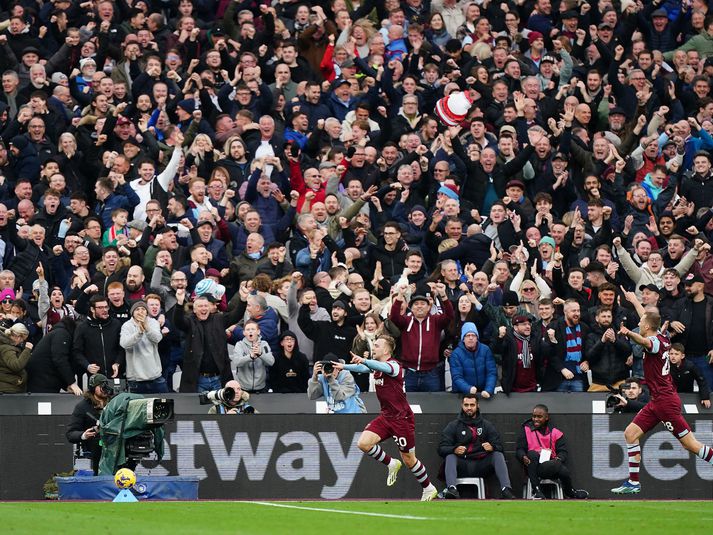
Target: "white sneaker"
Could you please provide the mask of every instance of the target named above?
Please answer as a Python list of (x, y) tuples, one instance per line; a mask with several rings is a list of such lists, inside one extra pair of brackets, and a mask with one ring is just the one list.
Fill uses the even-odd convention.
[(392, 486), (396, 481), (399, 470), (402, 468), (402, 462), (393, 458), (393, 462), (389, 464), (387, 480), (387, 486)]
[(436, 487), (432, 484), (431, 483), (428, 487), (423, 490), (421, 501), (431, 501), (438, 496), (438, 491)]

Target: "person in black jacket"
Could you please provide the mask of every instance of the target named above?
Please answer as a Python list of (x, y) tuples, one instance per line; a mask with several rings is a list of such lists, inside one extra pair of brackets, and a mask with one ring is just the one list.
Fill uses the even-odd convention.
[(388, 296), (390, 288), (390, 282), (402, 274), (405, 265), (406, 255), (408, 247), (405, 241), (401, 237), (401, 229), (397, 222), (388, 222), (384, 225), (383, 232), (383, 236), (376, 245), (372, 246), (371, 255), (371, 267), (370, 272), (374, 274), (373, 284), (375, 293), (380, 297)]
[[(445, 459), (445, 477), (447, 487), (440, 493), (439, 498), (454, 499), (460, 498), (455, 482), (458, 477), (486, 477), (494, 471), (499, 481), (502, 499), (514, 499), (500, 436), (495, 427), (481, 416), (476, 395), (467, 393), (463, 398), (460, 412), (456, 420), (449, 422), (442, 432), (438, 449), (439, 455)], [(478, 489), (480, 494), (485, 489)]]
[(566, 439), (563, 432), (550, 424), (548, 406), (539, 403), (533, 408), (532, 417), (524, 422), (517, 441), (516, 456), (525, 466), (533, 490), (532, 499), (537, 500), (546, 499), (539, 485), (541, 479), (559, 479), (562, 485), (564, 494), (568, 497), (578, 499), (585, 499), (590, 495), (587, 491), (574, 489), (567, 461), (569, 456)]
[(28, 392), (35, 393), (58, 393), (64, 389), (78, 396), (82, 396), (82, 391), (77, 384), (73, 362), (73, 335), (75, 331), (75, 322), (73, 317), (66, 316), (52, 327), (54, 328), (48, 334), (41, 338), (34, 350), (26, 368), (28, 375)]
[(713, 384), (713, 298), (705, 294), (705, 283), (701, 275), (689, 275), (684, 282), (686, 297), (681, 298), (674, 304), (671, 314), (671, 320), (669, 328), (672, 343), (682, 343), (686, 349), (688, 358), (702, 373), (708, 384)]
[(120, 365), (125, 360), (124, 351), (119, 343), (122, 321), (110, 316), (110, 304), (106, 297), (100, 294), (94, 294), (89, 301), (89, 315), (86, 320), (78, 325), (74, 334), (73, 352), (78, 374), (88, 373), (93, 374), (99, 373), (113, 377), (118, 377)]
[(75, 407), (66, 431), (66, 438), (70, 443), (82, 445), (80, 454), (89, 454), (93, 471), (97, 474), (102, 451), (97, 425), (103, 409), (109, 401), (110, 388), (108, 378), (101, 374), (95, 374), (88, 380), (88, 391), (84, 394), (83, 398)]
[(694, 380), (698, 385), (698, 393), (701, 405), (706, 408), (710, 408), (711, 404), (710, 397), (711, 392), (705, 378), (697, 367), (691, 362), (685, 359), (685, 348), (682, 344), (676, 343), (671, 346), (669, 353), (669, 359), (671, 366), (671, 374), (678, 392), (692, 393), (694, 391), (693, 386)]
[(584, 369), (586, 361), (586, 367), (592, 371), (592, 382), (589, 387), (588, 392), (605, 392), (609, 390), (608, 386), (619, 387), (629, 375), (629, 369), (627, 364), (631, 355), (631, 346), (626, 338), (617, 334), (617, 330), (613, 326), (613, 316), (611, 308), (601, 306), (596, 310), (595, 323), (587, 337), (585, 343), (584, 360), (580, 366)]
[(270, 371), (270, 377), (274, 393), (307, 393), (307, 383), (309, 379), (309, 363), (306, 356), (299, 349), (296, 336), (292, 331), (286, 330), (281, 333), (279, 337), (279, 344), (280, 348), (275, 354), (275, 362)]
[(314, 362), (323, 360), (327, 354), (332, 353), (341, 359), (347, 360), (351, 359), (350, 353), (353, 341), (357, 333), (356, 327), (346, 322), (347, 308), (343, 301), (337, 300), (332, 304), (331, 313), (331, 321), (313, 321), (310, 316), (310, 309), (308, 305), (302, 305), (299, 312), (298, 321), (299, 326), (307, 337), (315, 342), (313, 357)]
[(205, 295), (196, 298), (193, 304), (193, 314), (186, 317), (184, 307), (186, 296), (186, 289), (176, 289), (176, 305), (173, 309), (173, 324), (186, 333), (185, 351), (183, 360), (181, 381), (179, 389), (181, 393), (205, 392), (222, 388), (229, 381), (233, 379), (233, 375), (226, 341), (229, 334), (228, 327), (238, 322), (240, 307), (236, 307), (228, 314), (214, 312), (215, 304)]

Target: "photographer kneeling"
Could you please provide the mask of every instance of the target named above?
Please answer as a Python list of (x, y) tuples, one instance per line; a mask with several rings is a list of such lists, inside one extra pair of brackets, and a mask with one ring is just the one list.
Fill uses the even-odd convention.
[[(236, 380), (232, 380), (227, 382), (225, 387), (218, 391), (209, 392), (201, 395), (201, 404), (210, 403), (214, 405), (209, 409), (208, 414), (253, 414), (257, 411), (248, 402), (250, 394), (242, 390), (240, 383)], [(211, 396), (214, 392), (218, 395)], [(207, 401), (204, 402), (204, 396)]]
[(612, 412), (623, 413), (635, 413), (642, 409), (648, 401), (648, 397), (645, 393), (640, 379), (636, 378), (630, 378), (623, 383), (620, 387), (620, 392), (613, 394), (607, 398), (607, 406)]
[(98, 373), (89, 378), (88, 391), (84, 393), (83, 398), (75, 407), (66, 431), (66, 438), (71, 443), (80, 445), (82, 453), (90, 455), (93, 472), (97, 475), (102, 451), (98, 429), (98, 422), (102, 411), (110, 400), (113, 390), (106, 376)]
[(352, 413), (367, 413), (363, 401), (359, 398), (360, 391), (351, 373), (345, 370), (340, 371), (334, 369), (332, 362), (343, 362), (332, 353), (328, 353), (323, 360), (315, 363), (312, 377), (308, 380), (308, 397), (312, 400), (324, 397), (327, 403), (329, 413), (347, 414)]

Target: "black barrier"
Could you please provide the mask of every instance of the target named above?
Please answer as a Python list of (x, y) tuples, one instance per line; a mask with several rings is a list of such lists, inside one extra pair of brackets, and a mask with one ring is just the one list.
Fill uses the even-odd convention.
[[(197, 415), (178, 417), (174, 423), (166, 425), (166, 457), (160, 464), (145, 462), (138, 472), (201, 477), (200, 498), (241, 499), (260, 499), (419, 498), (421, 488), (405, 469), (394, 487), (385, 487), (386, 467), (363, 455), (356, 447), (358, 434), (372, 416), (346, 415), (263, 415), (214, 417)], [(42, 499), (42, 484), (52, 473), (71, 469), (72, 448), (64, 440), (66, 416), (2, 416), (0, 422), (0, 497), (6, 499)], [(564, 431), (568, 440), (574, 481), (577, 487), (588, 489), (593, 498), (610, 498), (609, 489), (619, 484), (627, 475), (622, 431), (631, 420), (631, 415), (554, 415), (553, 422)], [(641, 478), (644, 490), (638, 497), (651, 499), (670, 498), (713, 499), (713, 467), (687, 453), (667, 431), (660, 427), (642, 442), (643, 457)], [(440, 463), (436, 450), (441, 430), (454, 415), (417, 414), (417, 455), (425, 463), (432, 478), (436, 479)], [(485, 414), (500, 431), (515, 492), (519, 493), (524, 480), (524, 471), (514, 457), (515, 443), (520, 423), (527, 417), (522, 414)], [(686, 415), (697, 437), (706, 444), (713, 444), (713, 422), (708, 415)], [(490, 480), (489, 496), (497, 496), (496, 481)], [(385, 448), (392, 455), (396, 454), (395, 444), (386, 441)]]

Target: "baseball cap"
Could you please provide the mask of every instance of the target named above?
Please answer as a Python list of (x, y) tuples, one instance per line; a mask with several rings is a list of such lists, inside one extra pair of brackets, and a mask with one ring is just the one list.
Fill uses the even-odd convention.
[(651, 283), (650, 284), (642, 285), (639, 286), (639, 291), (649, 290), (658, 294), (662, 291), (655, 284)]
[(510, 180), (506, 185), (506, 189), (512, 187), (517, 187), (524, 191), (525, 187), (523, 182), (519, 180)]
[(422, 295), (416, 295), (412, 296), (409, 302), (409, 306), (413, 305), (416, 302), (420, 301), (429, 302), (428, 298)]
[(511, 134), (516, 135), (516, 128), (510, 125), (505, 125), (501, 127), (499, 132), (501, 136), (506, 132)]
[(705, 282), (702, 277), (698, 274), (693, 274), (695, 275), (690, 275), (685, 279), (684, 284), (686, 285), (690, 285), (694, 283), (705, 283)]
[(532, 320), (528, 317), (523, 315), (518, 315), (513, 318), (512, 323), (514, 325), (516, 325), (524, 323), (530, 323), (531, 321)]
[(555, 153), (552, 159), (555, 160), (559, 160), (568, 161), (569, 159), (569, 157), (565, 154), (561, 152), (556, 152), (558, 153)]
[(197, 221), (196, 228), (199, 228), (207, 224), (211, 226), (211, 227), (215, 227), (215, 223), (212, 221), (208, 219)]
[(340, 308), (344, 310), (348, 309), (347, 308), (345, 304), (342, 300), (337, 300), (335, 301), (334, 301), (331, 308), (333, 309), (336, 308)]
[(93, 390), (95, 387), (109, 382), (108, 378), (102, 374), (95, 374), (90, 377), (88, 383), (88, 387)]

